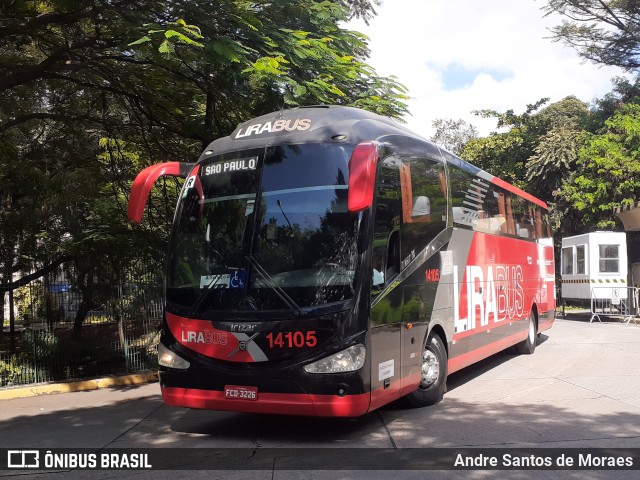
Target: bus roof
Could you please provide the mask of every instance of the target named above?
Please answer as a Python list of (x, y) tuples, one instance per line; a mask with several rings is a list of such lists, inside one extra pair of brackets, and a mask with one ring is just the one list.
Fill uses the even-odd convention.
[(392, 139), (394, 144), (399, 141), (414, 146), (419, 145), (431, 153), (439, 157), (443, 156), (448, 163), (465, 170), (540, 206), (547, 209), (546, 203), (537, 198), (444, 150), (391, 119), (368, 111), (351, 107), (320, 105), (282, 110), (263, 115), (240, 124), (229, 136), (217, 139), (208, 145), (199, 160), (206, 158), (214, 154), (222, 154), (246, 149), (259, 148), (268, 145), (335, 142), (355, 145), (367, 141), (377, 141), (383, 143)]
[(342, 142), (352, 144), (374, 140), (386, 135), (397, 134), (426, 141), (403, 126), (388, 118), (357, 108), (338, 106), (312, 106), (288, 109), (270, 113), (241, 123), (230, 135), (213, 141), (207, 148), (204, 156), (212, 155), (206, 151), (212, 151), (218, 154), (250, 148), (258, 148), (265, 145), (295, 143)]

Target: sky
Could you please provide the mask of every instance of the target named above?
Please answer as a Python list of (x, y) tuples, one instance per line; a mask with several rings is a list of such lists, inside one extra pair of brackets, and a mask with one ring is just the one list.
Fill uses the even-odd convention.
[(481, 137), (496, 130), (496, 119), (483, 119), (473, 114), (474, 110), (491, 109), (501, 112), (511, 109), (522, 114), (528, 104), (533, 104), (544, 97), (549, 97), (551, 103), (572, 95), (588, 103), (612, 90), (611, 78), (625, 74), (620, 68), (599, 66), (584, 62), (573, 49), (551, 41), (549, 28), (562, 23), (559, 16), (543, 17), (544, 0), (383, 0), (383, 4), (375, 9), (379, 14), (366, 25), (362, 20), (351, 21), (346, 27), (363, 33), (369, 37), (370, 58), (367, 62), (382, 76), (394, 76), (408, 88), (410, 116), (405, 117), (407, 128), (429, 139), (435, 132), (431, 122), (439, 118), (462, 119), (476, 126)]

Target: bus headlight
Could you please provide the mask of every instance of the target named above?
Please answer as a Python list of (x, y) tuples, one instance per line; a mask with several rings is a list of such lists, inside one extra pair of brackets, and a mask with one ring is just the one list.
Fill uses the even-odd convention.
[(177, 369), (186, 369), (190, 367), (190, 363), (173, 352), (160, 342), (158, 345), (158, 361), (159, 365), (170, 368)]
[(348, 348), (342, 351), (320, 360), (305, 366), (304, 370), (308, 373), (324, 374), (329, 373), (339, 373), (356, 371), (364, 366), (366, 355), (366, 348), (360, 344)]

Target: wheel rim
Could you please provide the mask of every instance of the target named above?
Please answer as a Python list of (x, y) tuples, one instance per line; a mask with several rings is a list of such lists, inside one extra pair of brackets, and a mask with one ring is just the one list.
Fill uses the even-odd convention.
[(440, 369), (440, 365), (436, 354), (428, 348), (426, 348), (423, 353), (422, 369), (420, 387), (422, 389), (426, 389), (435, 383), (439, 377)]
[(532, 317), (530, 317), (529, 326), (529, 340), (532, 344), (535, 340), (535, 323)]

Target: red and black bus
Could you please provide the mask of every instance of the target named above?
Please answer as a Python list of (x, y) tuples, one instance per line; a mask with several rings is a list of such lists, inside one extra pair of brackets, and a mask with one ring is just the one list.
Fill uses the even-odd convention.
[(159, 349), (160, 381), (163, 398), (168, 405), (217, 410), (321, 416), (358, 416), (403, 396), (414, 406), (432, 405), (443, 397), (447, 375), (513, 345), (522, 353), (534, 353), (539, 332), (552, 327), (555, 309), (554, 256), (545, 203), (457, 157), (386, 118), (350, 107), (321, 106), (280, 111), (242, 123), (230, 136), (213, 141), (195, 163), (170, 162), (149, 167), (139, 174), (130, 193), (129, 218), (139, 223), (153, 182), (162, 174), (186, 177), (176, 210), (166, 272), (166, 305)]

